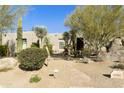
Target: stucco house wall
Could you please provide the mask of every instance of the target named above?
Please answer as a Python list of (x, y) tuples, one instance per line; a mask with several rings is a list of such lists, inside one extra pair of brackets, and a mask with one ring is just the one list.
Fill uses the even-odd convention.
[[(53, 34), (48, 34), (48, 37), (50, 41), (53, 46), (53, 50), (54, 54), (62, 53), (64, 50), (64, 48), (63, 46), (61, 46), (60, 42), (61, 43), (65, 44), (64, 40), (62, 38), (62, 34), (55, 33)], [(62, 47), (63, 47), (63, 48), (60, 48)]]
[[(63, 46), (60, 45), (63, 44), (64, 44), (64, 40), (62, 40), (62, 34), (58, 33), (51, 33), (46, 36), (49, 38), (51, 45), (52, 43), (53, 49), (53, 53), (56, 54), (60, 53), (64, 51)], [(24, 44), (23, 49), (28, 48), (30, 47), (33, 42), (37, 42), (38, 38), (37, 37), (33, 31), (26, 31), (28, 32), (23, 32), (23, 46)], [(2, 43), (3, 45), (7, 44), (8, 41), (10, 45), (13, 44), (15, 45), (15, 51), (17, 46), (16, 44), (17, 34), (15, 33), (7, 33), (2, 36), (3, 40), (2, 38)]]

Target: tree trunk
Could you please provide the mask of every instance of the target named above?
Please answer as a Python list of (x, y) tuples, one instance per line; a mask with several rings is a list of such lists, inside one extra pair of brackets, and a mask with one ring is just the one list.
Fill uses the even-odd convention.
[(47, 53), (48, 55), (48, 59), (50, 56), (50, 52), (47, 46), (46, 47)]
[(2, 32), (0, 32), (0, 45), (2, 45)]
[(39, 37), (39, 46), (41, 49), (41, 39)]

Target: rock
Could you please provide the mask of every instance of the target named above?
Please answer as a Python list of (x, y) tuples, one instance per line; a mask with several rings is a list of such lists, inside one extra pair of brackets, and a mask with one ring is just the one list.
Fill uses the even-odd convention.
[(119, 62), (123, 61), (124, 57), (123, 59), (124, 53), (124, 47), (122, 43), (122, 39), (121, 38), (117, 38), (113, 40), (112, 43), (111, 47), (109, 49), (109, 55), (112, 62)]
[[(117, 57), (112, 57), (114, 56), (113, 53), (107, 52), (107, 48), (106, 47), (102, 47), (100, 53), (99, 51), (98, 59), (99, 57), (99, 61), (110, 62), (113, 60), (116, 61), (114, 60), (118, 61), (118, 57), (116, 58)], [(112, 54), (112, 55), (111, 56), (111, 54)]]
[(98, 58), (102, 61), (108, 61), (109, 59), (108, 60), (108, 55), (106, 47), (102, 47), (100, 53), (99, 51)]
[(91, 63), (95, 62), (90, 59), (91, 58), (83, 57), (85, 58), (80, 58), (79, 61), (81, 63)]
[(120, 58), (121, 54), (120, 55), (119, 51), (113, 51), (111, 52), (110, 53), (111, 61), (114, 62), (120, 62)]
[(113, 45), (122, 46), (122, 39), (118, 37), (118, 38), (115, 39), (113, 43)]
[(53, 69), (55, 70), (52, 72), (57, 73), (60, 71), (58, 69)]
[(0, 70), (4, 70), (13, 69), (17, 64), (17, 60), (13, 58), (4, 58), (0, 59)]
[(101, 51), (103, 52), (107, 52), (106, 47), (101, 47)]
[(111, 77), (111, 78), (122, 79), (124, 79), (124, 71), (118, 70), (114, 70), (113, 72), (112, 70)]

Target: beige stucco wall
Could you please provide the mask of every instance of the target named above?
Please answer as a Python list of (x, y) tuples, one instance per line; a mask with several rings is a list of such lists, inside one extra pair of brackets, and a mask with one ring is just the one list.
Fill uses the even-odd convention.
[[(47, 37), (49, 38), (50, 42), (53, 46), (53, 52), (56, 53), (60, 53), (64, 51), (64, 49), (60, 49), (59, 46), (59, 42), (64, 42), (62, 39), (62, 34), (58, 33), (60, 34), (56, 33), (51, 33), (53, 34), (48, 34)], [(38, 39), (33, 31), (29, 31), (27, 32), (23, 32), (23, 39), (27, 39), (27, 48), (29, 48), (33, 42), (37, 42)], [(15, 49), (16, 47), (16, 42), (17, 34), (15, 33), (7, 33), (5, 36), (4, 34), (2, 38), (4, 39), (2, 39), (3, 41), (2, 40), (3, 45), (7, 43), (8, 40), (10, 43), (13, 42), (15, 43)]]
[(50, 41), (53, 46), (53, 50), (54, 54), (60, 53), (64, 51), (64, 49), (60, 49), (59, 46), (59, 42), (63, 42), (65, 41), (60, 39), (62, 39), (62, 34), (55, 33), (57, 34), (48, 34), (48, 37)]

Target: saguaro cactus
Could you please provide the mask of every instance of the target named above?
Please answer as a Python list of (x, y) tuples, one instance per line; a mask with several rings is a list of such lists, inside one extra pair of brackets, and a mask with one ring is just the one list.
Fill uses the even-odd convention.
[(0, 32), (0, 45), (2, 45), (2, 32)]
[(22, 29), (22, 18), (20, 18), (19, 17), (18, 22), (17, 35), (17, 53), (21, 51), (22, 50), (23, 42), (23, 37), (22, 32), (23, 34)]

